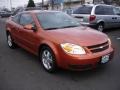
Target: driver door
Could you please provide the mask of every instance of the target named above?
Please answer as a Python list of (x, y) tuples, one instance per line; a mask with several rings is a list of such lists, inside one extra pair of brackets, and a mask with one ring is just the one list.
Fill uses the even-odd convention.
[(20, 24), (19, 31), (20, 41), (19, 39), (20, 46), (24, 48), (32, 53), (35, 53), (37, 50), (37, 43), (39, 40), (37, 33), (37, 30), (35, 33), (34, 30), (25, 29), (24, 26), (27, 25), (31, 24), (35, 25), (35, 23), (31, 14), (27, 13), (23, 13), (20, 18)]

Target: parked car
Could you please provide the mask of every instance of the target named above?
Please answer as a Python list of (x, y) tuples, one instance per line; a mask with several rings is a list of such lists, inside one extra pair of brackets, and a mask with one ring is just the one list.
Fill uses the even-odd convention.
[(99, 4), (96, 5), (92, 4), (85, 4), (87, 5), (83, 5), (79, 7), (75, 10), (74, 11), (72, 15), (73, 15), (73, 17), (77, 18), (81, 23), (81, 24), (93, 27), (95, 27), (97, 30), (102, 31), (107, 28), (113, 28), (120, 27), (120, 14), (119, 16), (120, 12), (119, 14), (115, 12), (116, 7), (111, 5)]
[(0, 17), (9, 17), (13, 14), (10, 12), (4, 11), (0, 11)]
[(70, 15), (72, 14), (74, 9), (73, 8), (69, 8), (67, 9), (63, 9), (63, 13), (64, 12)]
[(92, 29), (88, 27), (84, 27), (79, 24), (74, 18), (62, 12), (56, 11), (47, 11), (33, 10), (31, 11), (25, 11), (16, 15), (12, 17), (7, 20), (6, 28), (7, 42), (9, 47), (11, 48), (15, 48), (16, 46), (17, 45), (34, 54), (35, 55), (39, 56), (41, 62), (44, 69), (48, 71), (48, 72), (52, 72), (56, 70), (57, 67), (73, 70), (86, 70), (94, 68), (99, 65), (104, 64), (108, 62), (112, 59), (113, 51), (113, 49), (111, 45), (111, 42), (107, 35), (100, 32)]
[(23, 7), (20, 7), (16, 8), (13, 12), (12, 16), (13, 16), (19, 13), (24, 11), (25, 8)]

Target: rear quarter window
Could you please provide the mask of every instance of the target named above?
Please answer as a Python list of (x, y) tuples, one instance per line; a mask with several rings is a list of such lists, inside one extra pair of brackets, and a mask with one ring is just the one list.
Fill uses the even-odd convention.
[(84, 5), (80, 7), (73, 11), (73, 14), (91, 14), (92, 8), (94, 7), (90, 6), (88, 6)]

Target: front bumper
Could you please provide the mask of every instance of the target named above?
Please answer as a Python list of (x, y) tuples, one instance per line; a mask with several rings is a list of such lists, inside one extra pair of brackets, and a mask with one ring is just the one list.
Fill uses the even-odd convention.
[(67, 69), (74, 70), (86, 70), (94, 68), (97, 68), (95, 67), (101, 64), (101, 62), (100, 64), (102, 56), (107, 55), (108, 55), (109, 53), (110, 57), (108, 62), (112, 60), (114, 52), (112, 48), (110, 48), (106, 50), (105, 51), (93, 54), (89, 54), (78, 56), (79, 55), (74, 56), (65, 54), (61, 54), (63, 55), (59, 57), (61, 57), (60, 60), (61, 60), (60, 67)]

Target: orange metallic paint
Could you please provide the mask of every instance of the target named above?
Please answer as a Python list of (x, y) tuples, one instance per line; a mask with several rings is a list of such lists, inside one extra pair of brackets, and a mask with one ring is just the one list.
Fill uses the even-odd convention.
[[(30, 14), (31, 14), (37, 27), (37, 31), (35, 32), (32, 30), (28, 30), (26, 29), (22, 26), (12, 21), (11, 19), (7, 20), (7, 23), (6, 28), (11, 34), (13, 38), (15, 43), (16, 43), (23, 48), (32, 53), (36, 55), (38, 55), (39, 49), (41, 45), (46, 45), (50, 47), (53, 51), (55, 55), (58, 67), (69, 69), (69, 65), (85, 65), (90, 64), (94, 67), (98, 62), (100, 62), (101, 57), (107, 54), (111, 54), (113, 53), (113, 49), (110, 45), (108, 49), (101, 52), (95, 53), (94, 54), (89, 51), (86, 47), (87, 46), (95, 45), (106, 42), (108, 39), (107, 35), (104, 34), (100, 32), (90, 29), (92, 28), (85, 27), (81, 27), (83, 26), (73, 28), (69, 28), (54, 30), (47, 30), (49, 31), (43, 30), (38, 21), (34, 11), (32, 11), (26, 12)], [(60, 46), (61, 43), (71, 43), (79, 45), (84, 47), (87, 53), (84, 55), (71, 55), (67, 53), (66, 54)], [(18, 29), (20, 30), (17, 30)]]

